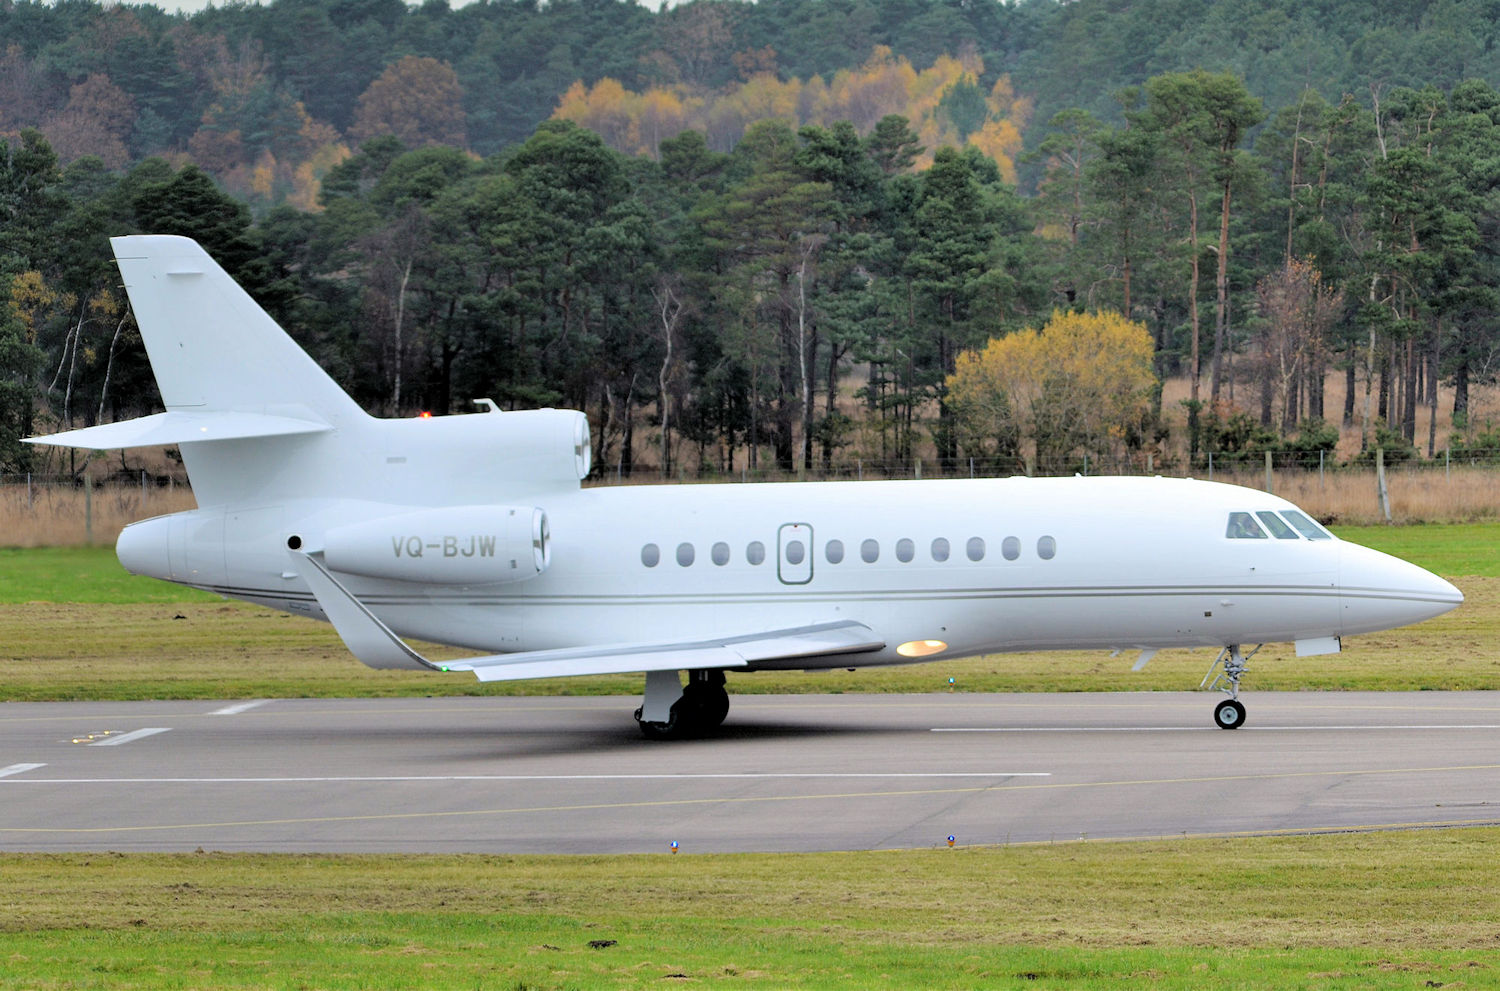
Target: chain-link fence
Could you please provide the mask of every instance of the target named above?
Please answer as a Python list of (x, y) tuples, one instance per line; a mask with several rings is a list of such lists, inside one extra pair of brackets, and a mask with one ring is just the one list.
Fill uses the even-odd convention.
[[(665, 478), (656, 466), (639, 466), (629, 473), (618, 467), (599, 470), (587, 485), (845, 480), (875, 480), (1090, 475), (1155, 475), (1211, 479), (1268, 491), (1298, 504), (1326, 523), (1446, 521), (1500, 518), (1500, 450), (1441, 451), (1435, 458), (1369, 456), (1342, 463), (1323, 452), (1287, 452), (1202, 456), (1193, 463), (1138, 454), (1123, 458), (1082, 457), (1061, 462), (992, 458), (883, 460), (841, 459), (826, 462), (816, 458), (811, 469), (797, 471), (741, 465), (730, 471), (703, 464), (675, 469)], [(179, 468), (165, 472), (135, 471), (91, 472), (87, 478), (63, 474), (0, 475), (0, 547), (112, 543), (123, 526), (138, 519), (195, 508), (186, 473)]]
[(180, 469), (170, 472), (127, 471), (95, 472), (78, 476), (63, 474), (22, 474), (0, 475), (0, 546), (38, 546), (113, 543), (122, 527), (136, 520), (192, 508), (196, 505), (185, 473)]

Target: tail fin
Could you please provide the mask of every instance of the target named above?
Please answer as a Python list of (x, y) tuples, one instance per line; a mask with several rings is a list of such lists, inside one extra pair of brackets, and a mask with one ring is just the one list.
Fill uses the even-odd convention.
[(110, 239), (167, 411), (259, 413), (345, 426), (364, 419), (365, 413), (195, 241), (182, 236), (142, 235)]

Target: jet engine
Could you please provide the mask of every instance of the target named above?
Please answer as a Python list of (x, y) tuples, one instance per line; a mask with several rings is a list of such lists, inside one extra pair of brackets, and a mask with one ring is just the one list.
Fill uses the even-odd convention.
[(508, 506), (465, 506), (422, 510), (392, 515), (327, 530), (322, 543), (324, 563), (335, 572), (412, 582), (463, 585), (496, 584), (528, 580), (544, 572), (550, 561), (550, 532), (546, 514), (541, 508)]

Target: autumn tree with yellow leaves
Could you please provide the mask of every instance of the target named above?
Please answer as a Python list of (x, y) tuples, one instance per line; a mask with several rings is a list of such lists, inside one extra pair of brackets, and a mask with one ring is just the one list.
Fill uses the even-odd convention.
[(920, 70), (886, 46), (877, 46), (862, 66), (836, 71), (830, 78), (781, 78), (774, 72), (775, 52), (763, 51), (741, 61), (748, 77), (722, 91), (710, 91), (684, 83), (653, 86), (636, 93), (608, 76), (589, 86), (578, 80), (561, 96), (553, 116), (592, 130), (616, 151), (657, 158), (660, 142), (688, 129), (701, 130), (714, 150), (730, 151), (754, 123), (777, 119), (797, 127), (848, 121), (863, 135), (888, 116), (898, 115), (910, 120), (927, 153), (913, 164), (926, 169), (938, 147), (972, 145), (996, 161), (1006, 182), (1016, 182), (1015, 161), (1022, 144), (1021, 132), (1031, 116), (1031, 101), (1017, 96), (1005, 75), (987, 89), (979, 84), (985, 64), (974, 52), (936, 58), (931, 66)]
[(1079, 455), (1115, 453), (1146, 423), (1157, 379), (1152, 369), (1152, 339), (1146, 327), (1115, 312), (1071, 313), (1056, 311), (1040, 329), (1026, 329), (992, 340), (981, 350), (960, 354), (947, 381), (948, 395), (967, 451), (1020, 459), (1030, 448), (1038, 465), (1051, 469)]

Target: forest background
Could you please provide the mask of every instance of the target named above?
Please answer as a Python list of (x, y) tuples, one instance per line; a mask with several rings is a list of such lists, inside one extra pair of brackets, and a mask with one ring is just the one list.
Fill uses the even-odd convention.
[(1333, 454), (1344, 429), (1348, 456), (1396, 459), (1500, 448), (1483, 403), (1499, 357), (1496, 227), (1500, 217), (1500, 4), (1490, 0), (1384, 3), (1235, 0), (954, 0), (701, 0), (655, 11), (616, 0), (405, 5), (398, 0), (281, 0), (171, 16), (150, 5), (0, 0), (0, 356), (0, 473), (56, 468), (19, 436), (152, 412), (160, 404), (106, 239), (133, 231), (194, 236), (366, 407), (387, 415), (463, 411), (482, 395), (509, 407), (561, 404), (589, 412), (599, 472), (800, 469), (850, 458), (950, 466), (976, 458), (989, 470), (1070, 470), (1089, 459), (1165, 467), (1286, 452)]

